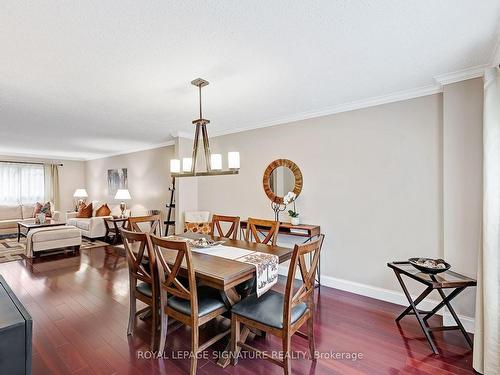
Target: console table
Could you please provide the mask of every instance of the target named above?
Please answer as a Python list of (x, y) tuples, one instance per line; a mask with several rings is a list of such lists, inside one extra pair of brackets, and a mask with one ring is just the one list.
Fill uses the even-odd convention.
[[(305, 238), (304, 244), (305, 243), (310, 241), (321, 234), (321, 227), (318, 225), (301, 224), (297, 225), (293, 225), (287, 222), (280, 222), (279, 230), (278, 234), (290, 236), (295, 236)], [(316, 283), (315, 287), (321, 286), (321, 256), (318, 262), (318, 269)], [(240, 222), (240, 238), (244, 238), (244, 232), (247, 227), (248, 222), (244, 220)], [(269, 228), (262, 226), (257, 226), (257, 230), (261, 233), (268, 232)]]
[(14, 294), (2, 276), (0, 276), (0, 374), (31, 374), (32, 354), (32, 318), (24, 307)]

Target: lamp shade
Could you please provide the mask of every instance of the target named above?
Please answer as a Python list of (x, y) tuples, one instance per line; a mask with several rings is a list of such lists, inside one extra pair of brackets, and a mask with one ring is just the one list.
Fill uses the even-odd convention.
[(191, 172), (192, 164), (192, 158), (183, 158), (182, 161), (182, 168), (183, 172)]
[(222, 158), (221, 154), (212, 154), (211, 157), (211, 169), (214, 170), (222, 170)]
[(118, 189), (114, 198), (114, 199), (119, 200), (130, 200), (131, 198), (130, 194), (128, 190), (129, 189)]
[(87, 198), (88, 196), (86, 189), (76, 189), (74, 194), (73, 197), (76, 198)]
[(180, 173), (180, 160), (178, 159), (171, 159), (170, 162), (170, 172), (173, 173)]
[(239, 169), (240, 167), (240, 157), (239, 152), (228, 152), (228, 168), (231, 169)]

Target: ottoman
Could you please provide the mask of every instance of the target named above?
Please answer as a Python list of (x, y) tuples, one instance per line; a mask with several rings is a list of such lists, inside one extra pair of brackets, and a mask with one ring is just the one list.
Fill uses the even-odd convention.
[(44, 251), (52, 250), (70, 247), (72, 247), (74, 251), (79, 249), (82, 242), (81, 230), (73, 226), (59, 226), (55, 227), (39, 228), (33, 230), (28, 233), (26, 247), (26, 257), (33, 257)]

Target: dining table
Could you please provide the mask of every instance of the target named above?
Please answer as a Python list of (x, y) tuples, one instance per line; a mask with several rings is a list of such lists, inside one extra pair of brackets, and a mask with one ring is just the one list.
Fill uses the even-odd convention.
[[(197, 282), (207, 285), (220, 291), (223, 298), (229, 309), (243, 297), (237, 291), (236, 286), (255, 277), (256, 273), (256, 267), (251, 264), (203, 253), (192, 251), (192, 265), (194, 269)], [(269, 245), (242, 240), (225, 238), (218, 236), (194, 233), (189, 232), (175, 235), (175, 237), (181, 237), (191, 239), (199, 239), (202, 237), (216, 241), (223, 241), (225, 246), (275, 255), (278, 257), (280, 264), (291, 259), (294, 249), (285, 247), (273, 245)], [(219, 357), (218, 365), (222, 367), (226, 367), (230, 361), (229, 351), (231, 342), (229, 342), (225, 349), (225, 353)], [(169, 250), (162, 249), (163, 255), (167, 263), (173, 264), (175, 260), (175, 254)], [(245, 342), (251, 331), (246, 327), (242, 327), (240, 334), (240, 341)], [(187, 271), (185, 263), (181, 265), (180, 276), (187, 276)]]

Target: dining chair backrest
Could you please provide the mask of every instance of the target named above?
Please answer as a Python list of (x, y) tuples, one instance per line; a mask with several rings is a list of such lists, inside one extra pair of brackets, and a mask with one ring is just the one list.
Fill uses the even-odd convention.
[[(324, 238), (324, 234), (320, 234), (318, 239), (312, 241), (304, 244), (296, 244), (292, 256), (288, 273), (284, 299), (283, 326), (285, 327), (290, 325), (292, 309), (297, 305), (303, 302), (307, 303), (308, 307), (312, 310), (314, 291), (314, 285), (322, 246)], [(298, 282), (295, 278), (297, 267), (300, 269), (301, 278)], [(309, 265), (306, 261), (306, 255), (312, 255), (312, 260)], [(301, 284), (295, 292), (294, 287), (299, 283)]]
[(128, 217), (128, 229), (135, 232), (142, 232), (150, 234), (154, 234), (160, 236), (162, 232), (161, 223), (161, 215), (148, 215), (144, 216)]
[[(222, 237), (236, 239), (239, 227), (240, 217), (227, 216), (214, 214), (212, 217), (211, 232), (212, 235), (216, 235)], [(224, 233), (221, 223), (226, 223), (230, 224), (229, 229)]]
[[(134, 279), (134, 282), (140, 280), (149, 284), (154, 287), (156, 283), (154, 282), (156, 274), (154, 269), (155, 265), (155, 256), (151, 246), (149, 245), (146, 234), (141, 232), (134, 232), (121, 228), (120, 230), (128, 264), (130, 277)], [(146, 263), (150, 265), (149, 269), (145, 267)]]
[[(263, 220), (262, 219), (248, 218), (246, 231), (245, 238), (248, 241), (253, 241), (257, 243), (276, 245), (279, 228), (279, 221)], [(259, 236), (260, 228), (264, 228), (267, 233), (262, 240)]]
[[(148, 239), (155, 254), (162, 302), (167, 300), (170, 295), (190, 301), (191, 309), (191, 315), (194, 319), (198, 317), (198, 304), (195, 274), (192, 262), (192, 256), (190, 248), (186, 241), (173, 241), (153, 235), (148, 235)], [(187, 278), (188, 282), (186, 287), (178, 278), (183, 263), (187, 270)]]

